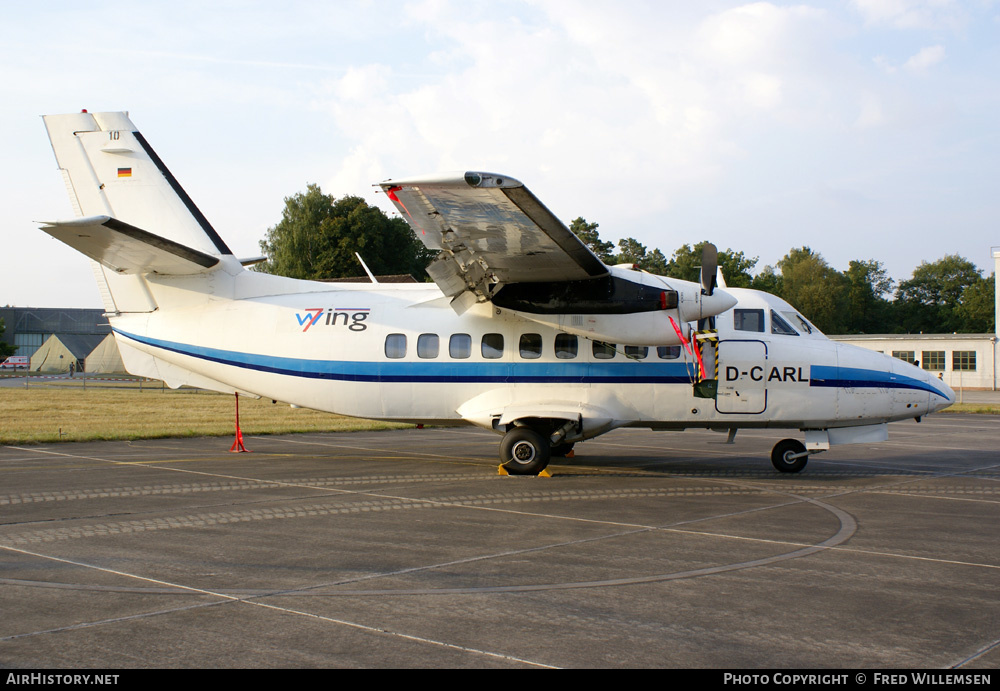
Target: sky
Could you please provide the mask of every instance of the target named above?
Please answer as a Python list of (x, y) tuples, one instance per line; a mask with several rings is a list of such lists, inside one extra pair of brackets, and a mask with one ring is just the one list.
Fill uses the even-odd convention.
[(905, 280), (921, 262), (957, 253), (991, 274), (991, 251), (1000, 241), (1000, 0), (846, 0), (842, 2), (527, 0), (406, 0), (93, 2), (54, 0), (5, 6), (0, 31), (0, 122), (7, 136), (0, 181), (0, 304), (40, 307), (101, 307), (88, 260), (37, 229), (40, 223), (74, 216), (39, 115), (124, 110), (230, 247), (240, 256), (260, 255), (259, 241), (280, 218), (285, 199), (314, 183), (333, 196), (358, 195), (390, 212), (393, 207), (372, 185), (384, 179), (455, 170), (486, 170), (519, 179), (566, 223), (579, 216), (598, 224), (603, 240), (631, 237), (670, 256), (677, 247), (706, 240), (760, 259), (755, 270), (777, 263), (791, 248), (809, 246), (842, 272), (852, 259), (877, 259), (896, 280)]

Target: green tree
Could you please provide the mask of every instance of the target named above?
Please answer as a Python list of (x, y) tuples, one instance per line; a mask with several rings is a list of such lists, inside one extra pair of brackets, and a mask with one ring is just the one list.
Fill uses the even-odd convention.
[(996, 333), (995, 316), (995, 287), (996, 277), (993, 273), (988, 279), (981, 279), (966, 287), (962, 294), (961, 302), (955, 310), (956, 316), (961, 322), (961, 327), (958, 331), (969, 333)]
[(747, 258), (742, 250), (738, 252), (728, 248), (718, 254), (718, 262), (727, 285), (732, 287), (747, 288), (752, 287), (753, 277), (752, 272), (759, 260), (759, 257)]
[(619, 252), (615, 255), (613, 242), (601, 240), (598, 229), (599, 223), (589, 223), (583, 217), (578, 217), (571, 222), (569, 227), (600, 260), (608, 265), (623, 264), (636, 264), (641, 269), (659, 275), (666, 275), (667, 261), (662, 252), (657, 248), (650, 251), (644, 245), (634, 238), (625, 238), (618, 241)]
[(781, 297), (791, 304), (825, 333), (843, 333), (847, 308), (847, 291), (848, 281), (845, 276), (831, 267), (820, 254), (813, 252), (808, 246), (792, 250), (778, 262), (782, 278)]
[(626, 263), (639, 264), (646, 258), (647, 252), (646, 246), (633, 238), (624, 238), (619, 241), (619, 252), (615, 259), (615, 263)]
[(645, 271), (658, 275), (665, 276), (668, 268), (668, 263), (664, 255), (658, 248), (648, 251), (645, 245), (633, 238), (624, 238), (619, 241), (619, 253), (611, 258), (608, 263), (617, 264), (633, 264)]
[(602, 241), (598, 230), (599, 223), (588, 223), (583, 217), (578, 217), (571, 222), (569, 228), (600, 260), (606, 264), (611, 264), (615, 263), (613, 253), (614, 243)]
[(872, 259), (867, 261), (857, 260), (850, 261), (848, 270), (845, 275), (848, 282), (847, 293), (847, 310), (844, 321), (845, 329), (844, 333), (885, 333), (892, 329), (889, 314), (891, 306), (886, 296), (891, 294), (894, 281), (889, 276), (881, 262)]
[(648, 252), (639, 263), (641, 269), (660, 276), (666, 276), (668, 271), (668, 262), (665, 256), (659, 248), (655, 248)]
[(374, 274), (409, 274), (420, 277), (434, 253), (426, 249), (414, 235), (405, 221), (399, 218), (390, 218), (378, 208), (369, 205), (360, 197), (346, 196), (339, 199), (322, 193), (318, 185), (308, 184), (306, 190), (286, 199), (281, 221), (268, 229), (266, 238), (259, 245), (269, 260), (254, 267), (259, 271), (302, 279), (317, 279), (361, 276), (365, 274), (354, 253), (358, 252)]
[[(751, 259), (746, 257), (742, 251), (737, 252), (729, 248), (724, 251), (718, 252), (718, 265), (728, 286), (745, 288), (750, 287), (753, 279), (752, 272), (758, 261), (757, 256)], [(693, 246), (686, 244), (676, 250), (669, 264), (667, 275), (684, 280), (695, 282), (699, 282), (701, 273), (702, 251), (708, 241), (702, 241)]]
[(750, 287), (755, 290), (766, 292), (778, 296), (782, 295), (783, 283), (781, 274), (775, 271), (774, 267), (767, 265), (753, 278)]
[(914, 270), (912, 278), (899, 283), (896, 293), (897, 309), (900, 315), (902, 326), (908, 332), (944, 333), (951, 332), (970, 332), (970, 327), (957, 309), (963, 304), (963, 295), (967, 288), (983, 280), (979, 269), (970, 261), (958, 255), (948, 255), (933, 263), (923, 262)]

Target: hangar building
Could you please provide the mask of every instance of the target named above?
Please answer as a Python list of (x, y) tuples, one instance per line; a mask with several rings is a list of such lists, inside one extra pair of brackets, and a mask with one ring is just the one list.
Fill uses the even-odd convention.
[(0, 319), (4, 319), (5, 331), (0, 338), (17, 348), (15, 355), (32, 357), (51, 335), (98, 335), (102, 338), (111, 333), (111, 328), (103, 309), (40, 308), (2, 307), (0, 311)]

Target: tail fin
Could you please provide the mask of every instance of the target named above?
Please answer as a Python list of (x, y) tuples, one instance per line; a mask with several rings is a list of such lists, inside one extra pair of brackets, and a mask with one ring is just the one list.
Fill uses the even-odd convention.
[(220, 255), (233, 254), (136, 128), (125, 113), (83, 113), (43, 116), (59, 167), (65, 171), (71, 195), (80, 216), (108, 216), (206, 254)]
[[(216, 263), (210, 258), (233, 254), (124, 112), (84, 113), (42, 116), (75, 213), (85, 220), (50, 224), (42, 229), (102, 263), (95, 270), (107, 310), (115, 312), (152, 311), (156, 305), (142, 275), (146, 273), (188, 273), (205, 270)], [(190, 262), (191, 257), (200, 263), (200, 268)], [(73, 232), (86, 229), (86, 235)]]

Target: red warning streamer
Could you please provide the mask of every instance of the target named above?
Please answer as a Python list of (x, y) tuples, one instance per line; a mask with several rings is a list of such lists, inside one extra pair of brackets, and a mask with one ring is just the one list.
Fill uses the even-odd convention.
[(668, 315), (670, 322), (682, 343), (690, 354), (696, 357), (701, 375), (701, 379), (705, 379), (705, 370), (700, 348), (693, 348), (689, 342), (684, 336), (681, 330), (673, 318)]

